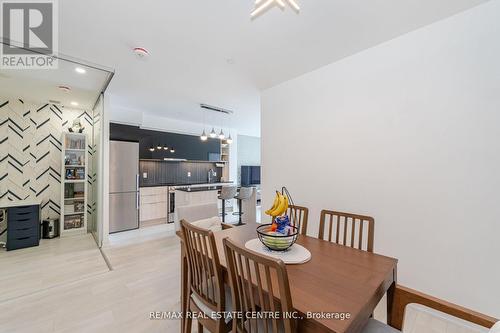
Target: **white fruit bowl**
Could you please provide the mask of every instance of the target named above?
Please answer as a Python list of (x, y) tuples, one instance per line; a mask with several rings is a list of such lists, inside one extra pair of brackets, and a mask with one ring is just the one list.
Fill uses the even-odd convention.
[(271, 230), (272, 224), (265, 224), (260, 226), (256, 228), (258, 235), (259, 239), (265, 246), (271, 250), (276, 251), (285, 251), (289, 248), (296, 242), (298, 235), (298, 228), (290, 225), (291, 231), (290, 235), (285, 235)]

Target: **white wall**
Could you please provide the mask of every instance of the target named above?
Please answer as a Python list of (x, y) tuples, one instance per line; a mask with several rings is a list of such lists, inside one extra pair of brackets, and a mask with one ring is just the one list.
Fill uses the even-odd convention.
[(270, 205), (272, 190), (287, 185), (296, 202), (311, 209), (309, 234), (317, 235), (320, 209), (327, 208), (372, 215), (376, 218), (375, 252), (399, 258), (399, 283), (500, 318), (500, 42), (500, 0), (494, 0), (474, 9), (403, 36), (265, 91), (262, 97), (262, 150), (264, 206)]

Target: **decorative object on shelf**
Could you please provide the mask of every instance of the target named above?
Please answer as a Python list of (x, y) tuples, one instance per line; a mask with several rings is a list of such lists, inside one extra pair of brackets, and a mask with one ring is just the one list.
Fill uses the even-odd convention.
[(69, 132), (74, 133), (82, 133), (85, 128), (81, 124), (81, 122), (79, 118), (77, 118), (73, 120), (73, 122), (72, 127), (68, 128)]
[(293, 200), (289, 192), (286, 187), (282, 187), (281, 192), (277, 190), (274, 202), (271, 208), (265, 211), (265, 214), (271, 216), (271, 224), (266, 224), (258, 227), (257, 229), (258, 237), (263, 244), (270, 249), (276, 251), (284, 251), (291, 247), (296, 241), (300, 229), (300, 225), (297, 227), (300, 222), (297, 223), (297, 218), (293, 211), (291, 217), (287, 215), (288, 209), (290, 202), (293, 206)]

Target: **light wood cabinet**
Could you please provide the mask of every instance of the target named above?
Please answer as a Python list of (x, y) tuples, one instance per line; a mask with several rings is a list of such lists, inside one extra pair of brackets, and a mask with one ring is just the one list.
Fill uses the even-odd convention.
[(162, 186), (160, 187), (144, 187), (140, 188), (140, 221), (142, 222), (151, 220), (164, 219), (166, 223), (168, 206), (167, 202), (168, 196), (168, 186)]

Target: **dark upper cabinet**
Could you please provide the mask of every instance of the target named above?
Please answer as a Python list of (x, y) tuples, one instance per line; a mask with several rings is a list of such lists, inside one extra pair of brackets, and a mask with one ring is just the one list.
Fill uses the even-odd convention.
[[(157, 159), (172, 158), (199, 161), (209, 161), (209, 156), (220, 155), (220, 141), (217, 139), (209, 139), (203, 143), (198, 136), (147, 130), (134, 126), (110, 123), (110, 139), (115, 140), (139, 142), (140, 150), (140, 159)], [(149, 147), (154, 147), (155, 149), (152, 153)], [(161, 146), (163, 149), (158, 150), (156, 146)], [(171, 153), (170, 148), (174, 148), (175, 152)], [(166, 150), (162, 147), (167, 147), (170, 149)]]

